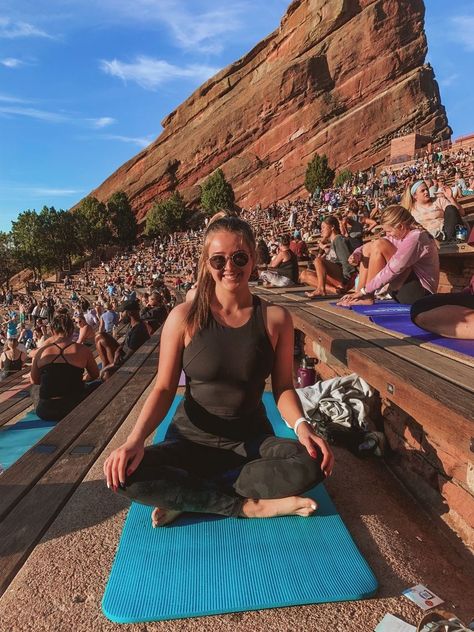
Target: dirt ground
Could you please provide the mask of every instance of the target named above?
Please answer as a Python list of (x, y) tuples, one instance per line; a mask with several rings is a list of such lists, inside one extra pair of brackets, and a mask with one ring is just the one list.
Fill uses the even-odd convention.
[(140, 402), (59, 515), (0, 600), (0, 632), (110, 632), (120, 630), (127, 632), (223, 632), (241, 630), (256, 632), (312, 631), (363, 632), (373, 630), (386, 613), (391, 613), (414, 625), (421, 619), (422, 611), (400, 594), (402, 590), (418, 583), (424, 584), (445, 600), (444, 607), (467, 621), (474, 617), (474, 567), (472, 555), (453, 537), (447, 537), (397, 482), (381, 460), (359, 460), (346, 451), (336, 449), (336, 468), (326, 486), (351, 534), (377, 577), (380, 587), (377, 597), (362, 601), (285, 608), (165, 622), (128, 625), (118, 625), (107, 620), (101, 611), (101, 601), (126, 514), (127, 504), (124, 499), (108, 491), (103, 480), (102, 465), (106, 455), (125, 439), (141, 406)]

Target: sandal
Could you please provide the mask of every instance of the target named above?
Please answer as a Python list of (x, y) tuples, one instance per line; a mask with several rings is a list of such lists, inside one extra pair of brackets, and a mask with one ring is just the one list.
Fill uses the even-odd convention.
[(426, 613), (418, 624), (417, 632), (472, 632), (473, 627), (468, 628), (459, 620), (455, 614), (444, 610), (433, 610)]

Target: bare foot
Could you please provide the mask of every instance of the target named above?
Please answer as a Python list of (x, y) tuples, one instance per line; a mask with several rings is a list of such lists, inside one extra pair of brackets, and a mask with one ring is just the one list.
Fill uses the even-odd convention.
[(243, 506), (242, 511), (245, 516), (251, 518), (265, 518), (289, 515), (295, 515), (307, 517), (314, 513), (317, 509), (317, 504), (313, 499), (295, 496), (278, 499), (263, 499), (257, 500), (247, 499)]
[(305, 292), (305, 294), (308, 298), (312, 298), (324, 296), (325, 294), (325, 292), (320, 288), (316, 288), (316, 289), (310, 292)]
[(174, 521), (180, 516), (182, 512), (173, 510), (161, 509), (157, 507), (152, 512), (151, 516), (152, 524), (153, 528), (160, 527), (164, 526)]

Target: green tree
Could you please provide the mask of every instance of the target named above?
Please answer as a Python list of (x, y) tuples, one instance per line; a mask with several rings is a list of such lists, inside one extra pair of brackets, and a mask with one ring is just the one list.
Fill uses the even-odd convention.
[(353, 176), (353, 174), (349, 169), (345, 169), (341, 171), (340, 171), (336, 177), (334, 181), (334, 186), (339, 187), (343, 186), (345, 182), (352, 180)]
[(59, 269), (63, 269), (71, 266), (71, 260), (73, 256), (81, 253), (82, 248), (77, 237), (78, 222), (76, 214), (61, 210), (57, 210), (53, 207), (44, 206), (39, 216), (42, 234), (42, 246), (44, 251), (45, 261), (45, 265), (50, 268)]
[(36, 277), (40, 276), (42, 271), (46, 268), (47, 253), (45, 249), (44, 240), (43, 222), (36, 211), (27, 210), (19, 214), (17, 220), (12, 223), (12, 228), (11, 235), (16, 259), (22, 267), (30, 268)]
[(85, 250), (94, 254), (102, 247), (112, 242), (112, 232), (110, 224), (109, 217), (105, 204), (101, 202), (91, 195), (82, 200), (76, 212), (78, 221), (78, 232), (79, 240)]
[(321, 157), (317, 153), (307, 166), (304, 184), (309, 193), (313, 194), (318, 186), (322, 189), (329, 187), (333, 182), (335, 173), (333, 169), (330, 168), (327, 157), (324, 153)]
[(231, 210), (235, 202), (235, 196), (232, 186), (226, 180), (224, 174), (221, 169), (217, 169), (212, 175), (208, 177), (201, 187), (201, 207), (210, 215), (222, 210)]
[(166, 200), (155, 203), (146, 218), (146, 224), (144, 234), (149, 237), (168, 235), (176, 231), (180, 231), (184, 229), (186, 224), (187, 211), (183, 197), (177, 191)]
[(131, 208), (127, 195), (122, 191), (117, 191), (109, 199), (107, 203), (107, 209), (111, 224), (114, 241), (124, 247), (129, 247), (135, 244), (137, 236), (138, 228), (136, 218)]
[(20, 266), (15, 257), (15, 253), (11, 233), (0, 232), (0, 259), (1, 263), (0, 268), (0, 289), (6, 291), (8, 287), (10, 278), (20, 270)]

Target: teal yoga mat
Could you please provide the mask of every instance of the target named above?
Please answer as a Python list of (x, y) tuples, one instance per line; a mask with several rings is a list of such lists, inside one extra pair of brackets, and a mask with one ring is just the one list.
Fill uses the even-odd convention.
[(42, 421), (34, 412), (30, 412), (24, 418), (12, 425), (0, 429), (0, 465), (5, 470), (9, 467), (33, 446), (45, 436), (56, 423), (51, 421)]
[[(239, 519), (197, 514), (184, 514), (171, 526), (158, 529), (151, 528), (150, 508), (134, 503), (128, 514), (102, 603), (103, 612), (112, 621), (118, 623), (132, 623), (174, 619), (287, 606), (361, 599), (373, 595), (377, 588), (377, 581), (352, 539), (323, 486), (319, 487), (306, 494), (318, 500), (319, 506), (317, 514), (311, 518), (285, 517), (266, 519)], [(270, 394), (264, 394), (264, 402), (270, 419), (278, 436), (294, 436), (284, 424)], [(156, 440), (161, 441), (179, 402), (177, 397), (166, 419), (160, 427)]]

